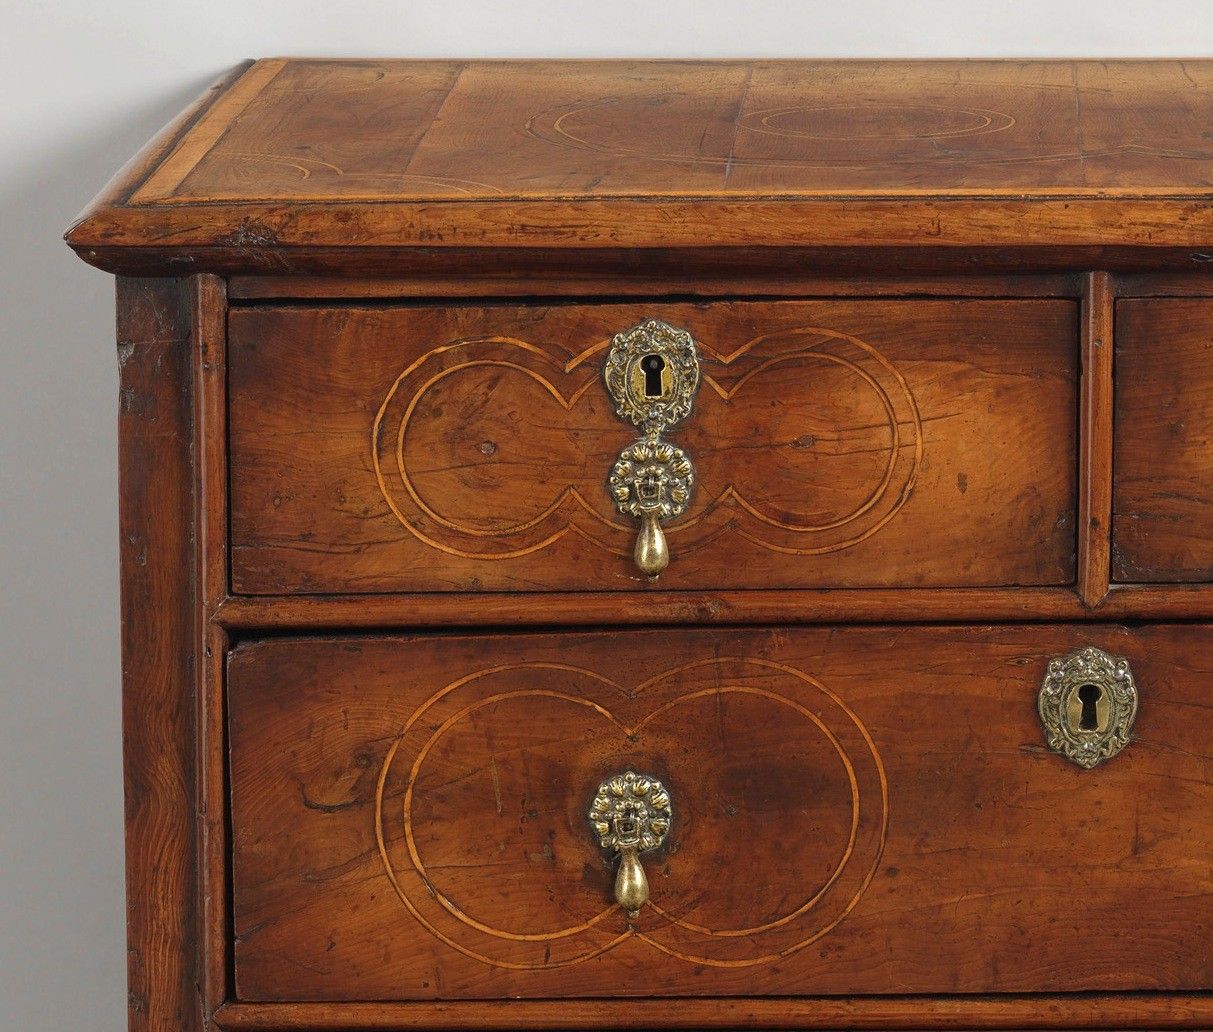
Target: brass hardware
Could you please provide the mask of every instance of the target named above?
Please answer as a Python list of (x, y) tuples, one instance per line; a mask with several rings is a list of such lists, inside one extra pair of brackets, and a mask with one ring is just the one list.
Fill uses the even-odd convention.
[(659, 522), (682, 515), (690, 496), (694, 481), (694, 472), (691, 462), (682, 450), (667, 442), (642, 439), (625, 449), (616, 462), (608, 478), (609, 488), (621, 513), (639, 518), (642, 526), (633, 552), (637, 565), (646, 575), (655, 577), (669, 564), (668, 544)]
[(649, 898), (649, 884), (638, 854), (657, 848), (664, 841), (672, 820), (671, 799), (660, 782), (651, 777), (628, 771), (611, 777), (600, 785), (589, 811), (589, 819), (603, 849), (609, 849), (618, 855), (619, 863), (615, 885), (615, 899), (631, 919), (635, 918)]
[(631, 422), (648, 435), (657, 436), (688, 415), (700, 382), (700, 371), (696, 345), (690, 334), (658, 320), (650, 319), (614, 337), (604, 371), (606, 386), (615, 402), (617, 415)]
[(661, 523), (684, 513), (695, 481), (692, 463), (684, 451), (662, 440), (660, 435), (689, 414), (701, 379), (696, 345), (690, 334), (657, 320), (649, 320), (613, 338), (604, 371), (606, 387), (614, 400), (617, 414), (637, 426), (644, 436), (621, 453), (608, 478), (608, 486), (619, 513), (640, 519), (641, 527), (633, 556), (642, 573), (655, 578), (669, 563), (669, 551)]
[(1127, 659), (1113, 656), (1093, 646), (1087, 646), (1068, 655), (1051, 659), (1038, 696), (1038, 709), (1050, 748), (1085, 769), (1089, 769), (1119, 753), (1130, 742), (1130, 733), (1137, 712), (1138, 694)]

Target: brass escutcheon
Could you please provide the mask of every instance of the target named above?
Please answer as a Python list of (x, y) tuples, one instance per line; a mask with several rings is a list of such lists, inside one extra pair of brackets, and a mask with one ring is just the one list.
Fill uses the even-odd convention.
[(1107, 653), (1093, 646), (1087, 646), (1072, 653), (1051, 660), (1038, 696), (1038, 711), (1050, 748), (1084, 769), (1090, 769), (1116, 755), (1128, 744), (1138, 705), (1137, 689), (1127, 660)]
[(684, 513), (695, 482), (692, 463), (684, 451), (660, 438), (674, 424), (689, 415), (701, 379), (697, 348), (689, 333), (652, 318), (613, 338), (603, 375), (619, 416), (638, 427), (644, 436), (621, 453), (608, 478), (608, 488), (619, 512), (642, 521), (634, 552), (637, 567), (649, 577), (657, 577), (669, 563), (669, 549), (661, 524)]
[(672, 820), (672, 809), (669, 795), (658, 779), (630, 771), (607, 778), (599, 787), (589, 810), (589, 820), (602, 848), (613, 851), (619, 859), (614, 891), (616, 900), (630, 918), (635, 918), (649, 898), (649, 884), (638, 854), (657, 848), (664, 841)]

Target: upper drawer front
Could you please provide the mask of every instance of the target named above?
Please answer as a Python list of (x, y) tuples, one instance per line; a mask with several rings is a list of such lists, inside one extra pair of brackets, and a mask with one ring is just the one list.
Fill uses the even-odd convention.
[(1115, 458), (1113, 578), (1121, 582), (1213, 581), (1213, 300), (1197, 299), (1121, 300), (1116, 308), (1116, 353)]
[(633, 589), (646, 583), (631, 559), (638, 522), (617, 513), (606, 483), (617, 457), (638, 435), (615, 411), (602, 377), (611, 337), (651, 317), (688, 330), (698, 343), (702, 377), (692, 412), (665, 436), (693, 461), (696, 483), (685, 513), (665, 524), (672, 559), (659, 584), (671, 588), (1055, 585), (1074, 580), (1076, 305), (1070, 302), (961, 300), (520, 306), (283, 307), (235, 309), (229, 320), (233, 588), (239, 593)]
[[(1208, 988), (1213, 977), (1207, 930), (1213, 905), (1213, 764), (1206, 721), (1213, 685), (1210, 627), (1037, 626), (740, 630), (268, 640), (238, 648), (229, 665), (236, 994), (246, 1000), (377, 1000), (547, 996), (954, 993)], [(1131, 740), (1119, 754), (1088, 770), (1047, 748), (1036, 706), (1050, 658), (1091, 644), (1128, 661), (1140, 696)], [(630, 770), (657, 779), (668, 793), (669, 822), (658, 849), (638, 854), (652, 893), (631, 921), (612, 899), (617, 860), (589, 819), (599, 783)], [(1116, 685), (1114, 666), (1060, 679), (1072, 727), (1120, 727), (1106, 692)]]

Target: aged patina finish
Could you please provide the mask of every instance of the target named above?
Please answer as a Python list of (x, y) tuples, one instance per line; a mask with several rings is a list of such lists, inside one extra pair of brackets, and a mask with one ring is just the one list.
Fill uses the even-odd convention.
[(83, 259), (118, 275), (123, 655), (131, 1032), (402, 1032), (406, 1029), (1193, 1029), (1213, 1027), (1213, 956), (1209, 948), (1213, 795), (1213, 278), (1213, 61), (440, 61), (267, 59), (240, 66), (146, 147), (67, 232)]

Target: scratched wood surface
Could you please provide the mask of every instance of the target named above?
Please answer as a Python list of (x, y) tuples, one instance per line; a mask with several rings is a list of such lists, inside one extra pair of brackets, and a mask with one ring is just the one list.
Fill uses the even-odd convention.
[[(229, 661), (236, 993), (241, 1000), (387, 1000), (567, 996), (965, 993), (1205, 988), (1213, 977), (1207, 922), (1213, 900), (1208, 814), (1213, 803), (1213, 758), (1202, 719), (1213, 677), (1201, 658), (1213, 644), (1209, 627), (1014, 627), (613, 631), (562, 635), (273, 639), (241, 645)], [(1035, 698), (1048, 659), (1087, 642), (1130, 658), (1143, 698), (1133, 741), (1122, 755), (1085, 772), (1044, 747)], [(591, 837), (585, 812), (601, 778), (628, 767), (661, 778), (676, 811), (667, 846), (647, 859), (653, 903), (631, 924), (611, 905), (612, 865)]]
[(195, 825), (197, 772), (195, 722), (198, 687), (193, 676), (198, 648), (193, 572), (194, 550), (191, 324), (197, 314), (189, 281), (119, 279), (117, 332), (120, 381), (119, 435), (124, 777), (126, 844), (128, 1026), (131, 1032), (198, 1032), (205, 1027), (197, 992), (197, 964), (201, 943), (197, 881), (200, 846)]
[(1213, 186), (1213, 145), (1200, 130), (1213, 116), (1213, 62), (944, 61), (907, 63), (862, 61), (644, 62), (458, 62), (271, 60), (256, 63), (133, 194), (133, 203), (268, 199), (537, 197), (922, 191), (926, 192), (1168, 188)]
[(1213, 62), (931, 61), (615, 61), (361, 61), (273, 59), (251, 64), (99, 198), (68, 236), (83, 257), (104, 266), (189, 252), (193, 269), (236, 260), (269, 271), (315, 260), (306, 248), (474, 247), (837, 246), (1064, 246), (1128, 244), (1198, 248), (1213, 239), (1213, 220), (1203, 199), (1213, 188), (1213, 146), (1204, 130), (1213, 117)]
[(1213, 581), (1213, 300), (1193, 299), (1124, 300), (1117, 304), (1114, 536), (1114, 576), (1123, 582)]
[(666, 528), (674, 561), (657, 583), (665, 588), (1036, 585), (1072, 583), (1075, 547), (1077, 306), (1071, 301), (832, 302), (486, 307), (274, 307), (233, 310), (230, 321), (232, 575), (235, 591), (249, 593), (429, 590), (632, 590), (650, 587), (630, 558), (637, 524), (616, 514), (604, 485), (614, 460), (636, 432), (615, 414), (600, 376), (611, 335), (653, 315), (688, 329), (700, 343), (705, 377), (691, 414), (669, 434), (696, 466), (696, 492), (687, 513)]
[(233, 1003), (216, 1014), (215, 1027), (226, 1032), (331, 1032), (335, 1027), (350, 1032), (460, 1032), (465, 1029), (566, 1032), (570, 1028), (602, 1029), (611, 1032), (650, 1032), (654, 1029), (786, 1030), (893, 1029), (969, 1032), (977, 1028), (1023, 1032), (1027, 1029), (1079, 1030), (1138, 1029), (1151, 1032), (1167, 1029), (1206, 1029), (1213, 1015), (1213, 1002), (1205, 992), (1177, 994), (1061, 993), (1044, 995), (803, 997), (765, 998), (680, 998), (675, 1005), (662, 998), (457, 1001), (345, 1004)]
[[(134, 158), (66, 234), (85, 261), (129, 275), (223, 274), (218, 277), (122, 279), (119, 290), (122, 576), (130, 1023), (133, 1030), (533, 1027), (1209, 1027), (1212, 768), (1207, 732), (1213, 528), (1209, 254), (1213, 254), (1213, 62), (526, 62), (266, 60), (233, 69)], [(607, 338), (649, 315), (685, 325), (701, 340), (707, 376), (693, 415), (670, 436), (696, 459), (699, 486), (689, 514), (672, 527), (673, 565), (656, 585), (639, 582), (628, 560), (634, 528), (613, 518), (602, 480), (632, 431), (610, 411), (598, 374)], [(1084, 773), (1044, 749), (1034, 699), (1047, 658), (1089, 642), (1130, 657), (1143, 694), (1134, 743), (1106, 767)], [(584, 811), (600, 778), (630, 764), (663, 778), (675, 795), (671, 843), (648, 859), (654, 902), (630, 927), (609, 904), (612, 867), (590, 837)], [(566, 627), (564, 634), (485, 633), (485, 626)], [(230, 369), (215, 350), (230, 329)]]

